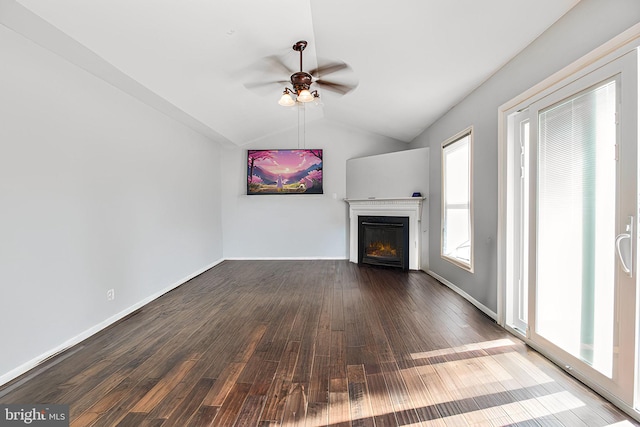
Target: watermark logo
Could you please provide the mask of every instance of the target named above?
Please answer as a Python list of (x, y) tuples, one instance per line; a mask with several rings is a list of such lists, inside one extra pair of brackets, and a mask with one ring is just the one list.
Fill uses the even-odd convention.
[(30, 404), (26, 405), (14, 404), (0, 404), (0, 427), (32, 426), (41, 427), (69, 427), (69, 405), (58, 405)]

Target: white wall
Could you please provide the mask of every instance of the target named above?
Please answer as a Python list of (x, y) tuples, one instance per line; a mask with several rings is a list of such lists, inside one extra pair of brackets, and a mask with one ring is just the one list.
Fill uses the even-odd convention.
[(495, 313), (497, 309), (497, 269), (498, 167), (498, 107), (640, 21), (640, 2), (636, 0), (582, 0), (577, 6), (562, 18), (498, 72), (412, 142), (411, 147), (431, 147), (430, 174), (430, 230), (440, 230), (441, 162), (439, 153), (442, 142), (471, 125), (474, 129), (473, 164), (475, 273), (469, 273), (440, 258), (439, 238), (432, 238), (430, 242), (430, 270), (453, 284)]
[[(182, 279), (222, 259), (221, 221), (220, 148), (209, 140), (0, 25), (0, 334), (0, 383), (7, 381), (52, 352), (118, 318), (123, 312), (179, 283)], [(115, 289), (116, 299), (108, 303), (105, 295), (110, 288)]]
[(417, 149), (351, 159), (347, 161), (347, 198), (361, 199), (374, 197), (378, 198), (411, 197), (414, 192), (420, 192), (424, 198), (428, 195), (429, 187), (429, 147)]
[(320, 120), (307, 124), (305, 148), (323, 149), (323, 195), (246, 195), (247, 164), (246, 149), (284, 149), (298, 148), (298, 132), (295, 128), (281, 134), (269, 136), (253, 144), (237, 149), (223, 149), (223, 174), (224, 178), (223, 197), (224, 258), (319, 258), (348, 259), (348, 206), (343, 200), (346, 196), (346, 160), (351, 158), (408, 148), (406, 144), (380, 136), (361, 132), (340, 124)]

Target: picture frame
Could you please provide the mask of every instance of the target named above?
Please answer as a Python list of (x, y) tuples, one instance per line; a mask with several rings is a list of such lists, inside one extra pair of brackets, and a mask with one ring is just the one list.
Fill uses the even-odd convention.
[(247, 150), (247, 195), (276, 195), (307, 194), (323, 194), (323, 149), (270, 149), (268, 150)]

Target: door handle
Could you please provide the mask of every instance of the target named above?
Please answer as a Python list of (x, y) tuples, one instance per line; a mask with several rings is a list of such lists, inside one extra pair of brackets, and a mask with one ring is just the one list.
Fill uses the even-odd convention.
[[(627, 276), (632, 277), (632, 256), (633, 242), (632, 238), (633, 232), (633, 216), (628, 216), (629, 219), (625, 229), (626, 232), (618, 235), (615, 240), (615, 244), (617, 253), (622, 269)], [(628, 243), (626, 252), (627, 256), (630, 261), (629, 263), (625, 260), (625, 256), (622, 251), (621, 244), (623, 240), (628, 240)]]

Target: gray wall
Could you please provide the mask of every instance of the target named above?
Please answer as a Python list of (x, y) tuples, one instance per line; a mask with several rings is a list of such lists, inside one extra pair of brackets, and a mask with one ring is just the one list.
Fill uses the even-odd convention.
[[(221, 259), (222, 255), (220, 149), (215, 143), (143, 104), (110, 85), (0, 25), (0, 308), (0, 383), (64, 345), (97, 330), (137, 304), (177, 284), (183, 279)], [(116, 300), (107, 302), (106, 292), (115, 288)]]
[(246, 195), (247, 163), (247, 149), (286, 149), (298, 148), (298, 134), (296, 129), (270, 136), (240, 149), (224, 149), (223, 154), (223, 173), (224, 179), (223, 196), (224, 258), (319, 258), (342, 259), (348, 258), (348, 206), (344, 199), (346, 195), (346, 163), (349, 158), (381, 153), (408, 148), (407, 144), (377, 135), (367, 133), (333, 122), (318, 120), (307, 124), (304, 148), (323, 149), (323, 195)]
[(426, 197), (429, 189), (428, 181), (429, 177), (429, 147), (417, 149), (351, 159), (347, 161), (347, 198), (361, 199), (373, 197), (378, 198), (411, 197), (414, 192), (419, 192)]
[[(582, 0), (578, 5), (499, 71), (413, 141), (411, 147), (431, 147), (430, 166), (430, 227), (432, 234), (430, 241), (430, 270), (452, 283), (492, 311), (497, 312), (497, 253), (496, 249), (498, 208), (498, 107), (640, 21), (640, 0)], [(434, 230), (440, 230), (441, 162), (440, 143), (471, 125), (474, 127), (473, 165), (474, 169), (473, 181), (475, 272), (469, 273), (440, 258), (439, 236)]]

